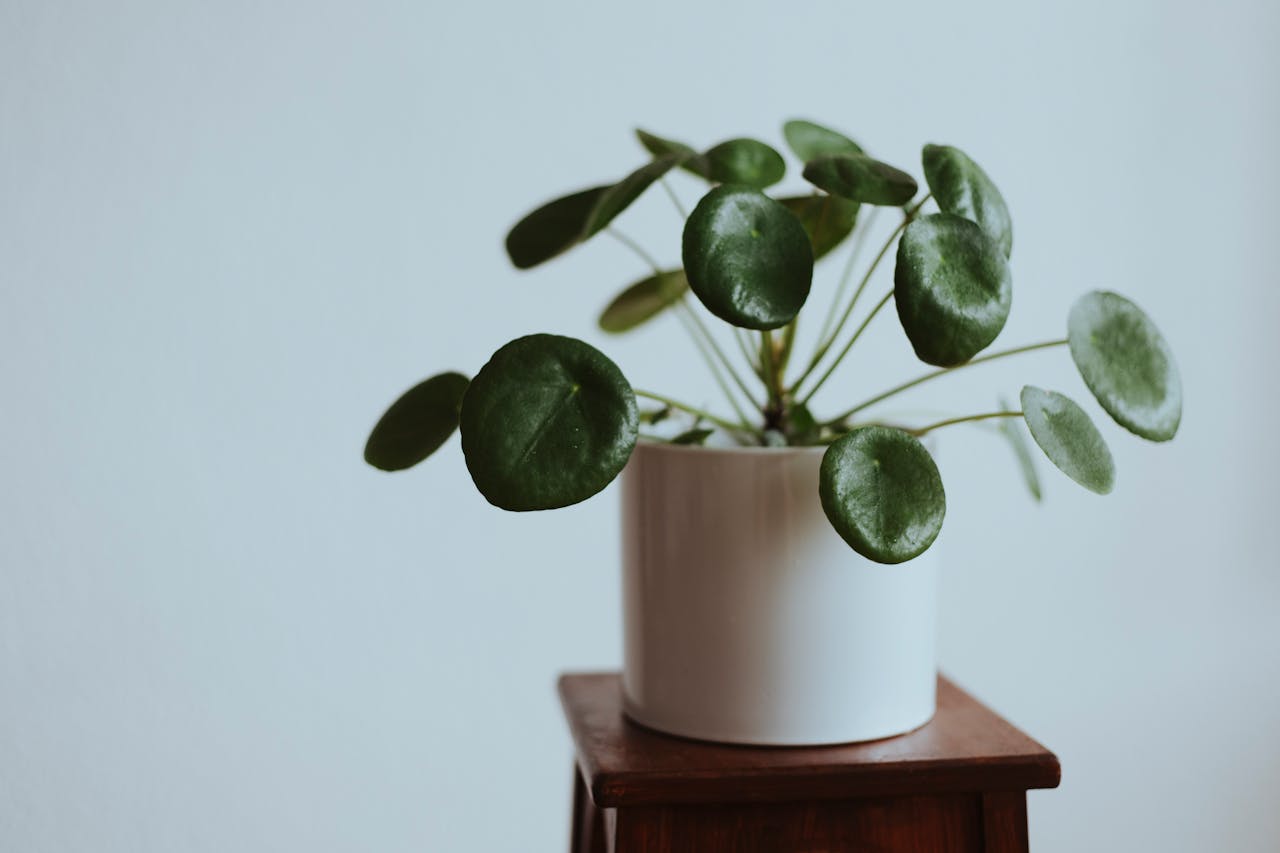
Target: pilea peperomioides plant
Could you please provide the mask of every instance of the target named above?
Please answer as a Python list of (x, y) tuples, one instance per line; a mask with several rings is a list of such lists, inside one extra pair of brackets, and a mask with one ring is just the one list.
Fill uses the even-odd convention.
[[(1066, 346), (1089, 390), (1108, 414), (1125, 429), (1154, 442), (1172, 439), (1179, 425), (1183, 395), (1172, 351), (1140, 308), (1116, 293), (1097, 291), (1083, 295), (1069, 312), (1066, 337), (985, 353), (1004, 327), (1011, 305), (1012, 221), (998, 188), (975, 162), (954, 146), (926, 145), (923, 150), (924, 197), (912, 175), (870, 157), (845, 135), (807, 121), (790, 121), (783, 133), (814, 192), (778, 198), (764, 192), (786, 173), (782, 155), (759, 140), (731, 139), (703, 151), (639, 130), (636, 135), (653, 158), (615, 184), (594, 187), (548, 202), (515, 224), (505, 242), (511, 261), (522, 270), (543, 263), (605, 231), (642, 257), (652, 273), (621, 292), (598, 320), (605, 332), (623, 333), (670, 309), (682, 319), (734, 414), (722, 416), (630, 385), (616, 365), (596, 349), (574, 338), (541, 333), (517, 339), (499, 349), (471, 380), (455, 372), (436, 375), (406, 392), (383, 416), (369, 436), (364, 458), (380, 470), (403, 470), (427, 458), (459, 427), (466, 463), (479, 491), (498, 508), (521, 511), (556, 508), (582, 501), (603, 489), (623, 469), (639, 438), (700, 445), (716, 432), (735, 444), (769, 447), (826, 445), (820, 469), (820, 500), (833, 527), (859, 554), (882, 563), (903, 563), (930, 547), (945, 516), (945, 495), (937, 467), (918, 437), (951, 424), (995, 419), (1011, 441), (1035, 496), (1040, 489), (1017, 418), (1023, 418), (1036, 445), (1070, 478), (1098, 494), (1112, 490), (1113, 457), (1082, 407), (1060, 393), (1026, 385), (1014, 406), (911, 427), (863, 419), (864, 412), (901, 392), (963, 368), (1036, 350)], [(891, 303), (918, 359), (937, 368), (827, 416), (812, 413), (811, 402), (873, 320)], [(644, 192), (660, 181), (684, 219), (681, 269), (664, 269), (610, 223)], [(808, 360), (793, 362), (798, 317), (809, 300), (815, 262), (849, 240), (854, 246)], [(864, 208), (891, 207), (902, 217), (854, 285), (855, 259), (870, 226)], [(872, 276), (897, 244), (893, 284), (846, 334)], [(688, 215), (664, 177), (677, 168), (713, 185)], [(700, 315), (689, 293), (712, 315), (728, 324), (742, 357), (734, 363)], [(672, 439), (642, 436), (640, 430), (679, 413), (693, 422)], [(657, 408), (641, 412), (636, 398), (651, 400)]]

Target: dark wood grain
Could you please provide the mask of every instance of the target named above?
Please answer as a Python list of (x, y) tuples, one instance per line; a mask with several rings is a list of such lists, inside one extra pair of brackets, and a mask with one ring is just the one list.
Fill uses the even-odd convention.
[(1057, 757), (945, 678), (938, 679), (938, 711), (931, 723), (907, 735), (868, 743), (812, 748), (767, 748), (724, 745), (685, 740), (649, 731), (624, 719), (621, 709), (620, 679), (616, 673), (562, 675), (559, 689), (577, 751), (578, 764), (594, 804), (600, 808), (717, 803), (806, 802), (906, 795), (1021, 791), (1056, 787), (1061, 776)]
[(982, 797), (983, 805), (984, 853), (1029, 853), (1029, 844), (1026, 811), (1026, 796), (1024, 791), (1008, 792), (987, 792)]
[(948, 795), (865, 799), (843, 802), (643, 807), (616, 810), (614, 853), (673, 851), (709, 853), (825, 853), (832, 851), (865, 851), (879, 853), (975, 853), (982, 850), (983, 828), (980, 794)]

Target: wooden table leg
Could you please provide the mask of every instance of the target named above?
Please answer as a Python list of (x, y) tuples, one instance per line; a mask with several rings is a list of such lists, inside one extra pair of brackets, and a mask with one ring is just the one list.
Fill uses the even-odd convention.
[(571, 853), (606, 853), (606, 840), (602, 816), (594, 804), (585, 786), (582, 775), (575, 762), (573, 769), (574, 788), (573, 795), (573, 812), (571, 830)]
[(1028, 853), (1029, 847), (1025, 791), (987, 793), (982, 796), (983, 816), (983, 831), (985, 842), (985, 853)]

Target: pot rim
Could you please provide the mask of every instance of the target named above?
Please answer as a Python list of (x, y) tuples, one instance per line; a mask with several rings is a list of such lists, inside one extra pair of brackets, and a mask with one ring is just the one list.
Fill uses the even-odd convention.
[(642, 448), (647, 452), (699, 455), (739, 456), (750, 457), (799, 455), (821, 455), (828, 449), (826, 445), (787, 446), (783, 447), (749, 446), (726, 447), (697, 445), (679, 445), (647, 438), (639, 438), (633, 452), (639, 452)]

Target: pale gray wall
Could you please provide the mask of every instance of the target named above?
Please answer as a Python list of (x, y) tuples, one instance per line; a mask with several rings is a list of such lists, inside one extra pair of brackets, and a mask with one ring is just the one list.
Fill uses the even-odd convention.
[[(456, 445), (407, 476), (379, 476), (359, 460), (364, 434), (384, 405), (410, 383), (446, 367), (474, 371), (497, 345), (525, 331), (569, 332), (603, 344), (635, 382), (699, 400), (713, 396), (674, 321), (617, 342), (592, 331), (593, 313), (643, 267), (606, 241), (523, 276), (506, 264), (500, 238), (517, 215), (552, 194), (621, 175), (644, 157), (628, 134), (637, 123), (702, 144), (745, 133), (777, 141), (781, 119), (807, 115), (846, 128), (884, 158), (915, 170), (923, 141), (966, 146), (1000, 182), (1016, 218), (1015, 307), (1004, 341), (1060, 335), (1073, 296), (1094, 286), (1123, 290), (1149, 309), (1181, 356), (1187, 413), (1177, 442), (1156, 448), (1105, 426), (1120, 468), (1117, 493), (1099, 500), (1047, 469), (1044, 506), (1029, 503), (1001, 444), (979, 431), (951, 430), (940, 445), (948, 492), (942, 659), (951, 673), (1060, 753), (1062, 789), (1030, 798), (1035, 850), (1273, 851), (1280, 832), (1280, 651), (1277, 647), (1276, 446), (1278, 102), (1280, 16), (1274, 3), (643, 3), (314, 3), (2, 0), (0, 7), (0, 848), (8, 851), (559, 850), (566, 839), (570, 751), (551, 688), (556, 671), (618, 664), (615, 491), (564, 512), (513, 517), (490, 508), (471, 488)], [(1088, 399), (1063, 352), (983, 369), (902, 401), (904, 408), (974, 411), (1029, 380)], [(826, 395), (832, 406), (918, 371), (888, 314)], [(674, 261), (678, 221), (657, 192), (619, 223)]]

